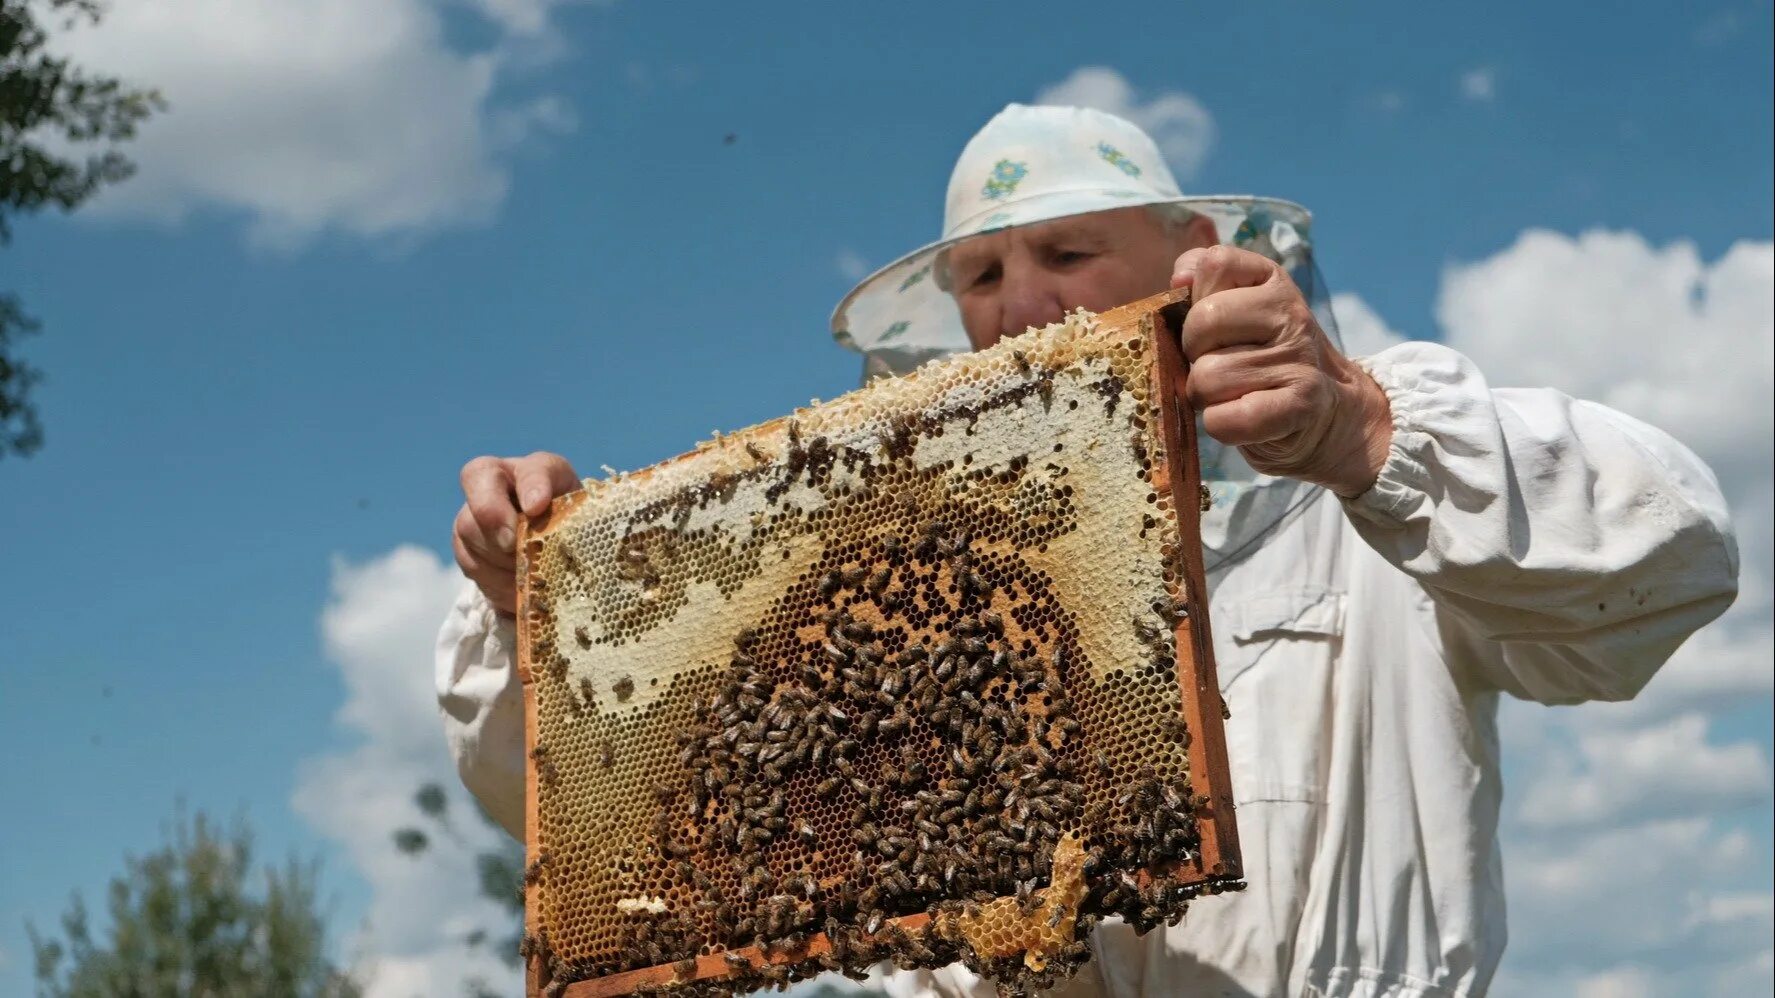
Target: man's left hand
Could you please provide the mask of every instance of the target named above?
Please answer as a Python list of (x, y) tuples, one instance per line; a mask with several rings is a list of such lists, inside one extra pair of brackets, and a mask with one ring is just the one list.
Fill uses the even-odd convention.
[(1172, 287), (1193, 286), (1192, 303), (1182, 330), (1182, 347), (1191, 367), (1179, 389), (1202, 416), (1207, 433), (1222, 443), (1238, 447), (1247, 461), (1259, 472), (1312, 482), (1350, 498), (1371, 488), (1387, 456), (1392, 434), (1390, 406), (1383, 391), (1364, 370), (1340, 353), (1318, 324), (1302, 294), (1282, 267), (1257, 253), (1222, 246), (1187, 251), (1175, 262)]

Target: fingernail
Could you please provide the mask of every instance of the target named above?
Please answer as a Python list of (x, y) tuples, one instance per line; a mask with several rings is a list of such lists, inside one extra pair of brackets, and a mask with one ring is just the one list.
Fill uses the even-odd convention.
[(497, 533), (495, 540), (502, 550), (510, 551), (515, 549), (515, 532), (509, 527), (500, 527)]
[(1184, 268), (1174, 271), (1171, 280), (1171, 286), (1174, 288), (1180, 288), (1189, 285), (1193, 285), (1193, 281), (1195, 276), (1195, 269), (1192, 267), (1188, 268)]
[(532, 508), (545, 501), (547, 497), (543, 490), (537, 489), (533, 489), (526, 493), (524, 500), (524, 505), (527, 510)]

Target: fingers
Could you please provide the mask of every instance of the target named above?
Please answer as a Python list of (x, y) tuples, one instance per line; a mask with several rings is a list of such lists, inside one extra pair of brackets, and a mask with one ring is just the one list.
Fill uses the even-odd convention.
[(461, 472), (461, 482), (467, 506), (482, 535), (501, 550), (510, 551), (515, 547), (517, 508), (513, 498), (513, 478), (507, 462), (494, 457), (479, 457), (467, 463)]
[(1203, 425), (1207, 432), (1217, 440), (1228, 445), (1243, 447), (1279, 440), (1301, 431), (1309, 420), (1312, 409), (1301, 399), (1299, 382), (1294, 382), (1279, 388), (1266, 389), (1242, 395), (1232, 400), (1208, 406), (1202, 410)]
[(526, 516), (534, 517), (544, 512), (553, 498), (576, 489), (580, 483), (570, 464), (561, 455), (545, 452), (536, 452), (526, 457), (510, 462), (514, 478), (514, 487), (522, 510)]
[(1274, 262), (1254, 252), (1221, 245), (1191, 250), (1181, 255), (1174, 264), (1171, 286), (1175, 288), (1189, 286), (1193, 288), (1192, 300), (1199, 304), (1211, 296), (1230, 289), (1257, 287), (1269, 282), (1282, 270)]
[(453, 541), (463, 549), (458, 554), (458, 562), (466, 574), (472, 577), (483, 568), (510, 569), (515, 565), (515, 552), (513, 548), (502, 545), (498, 536), (486, 533), (468, 506), (464, 504), (459, 510), (453, 528)]
[(511, 551), (502, 549), (483, 535), (478, 523), (466, 504), (460, 510), (453, 526), (452, 549), (462, 574), (477, 585), (495, 608), (508, 614), (514, 612), (516, 595), (515, 556)]
[(1182, 345), (1185, 356), (1193, 364), (1207, 354), (1237, 346), (1259, 346), (1271, 342), (1282, 328), (1275, 320), (1281, 302), (1270, 287), (1229, 289), (1191, 306), (1183, 322)]
[(1290, 382), (1296, 373), (1290, 364), (1273, 362), (1276, 351), (1245, 345), (1227, 347), (1202, 357), (1189, 367), (1183, 383), (1184, 394), (1195, 411), (1203, 411), (1212, 406), (1231, 401), (1249, 393), (1282, 387)]

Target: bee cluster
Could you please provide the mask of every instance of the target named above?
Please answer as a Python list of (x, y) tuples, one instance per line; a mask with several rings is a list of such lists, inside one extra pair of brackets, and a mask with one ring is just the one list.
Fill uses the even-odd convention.
[[(843, 607), (846, 595), (892, 605), (893, 569), (836, 568), (819, 580), (822, 638), (817, 653), (795, 662), (759, 662), (757, 634), (741, 633), (717, 692), (691, 708), (699, 722), (679, 734), (681, 778), (657, 785), (653, 838), (695, 894), (700, 928), (687, 913), (638, 922), (616, 971), (672, 963), (690, 969), (704, 941), (726, 948), (733, 971), (718, 990), (787, 983), (798, 972), (833, 970), (858, 978), (882, 958), (907, 968), (961, 962), (1019, 992), (1047, 987), (1088, 958), (1083, 932), (1106, 914), (1120, 914), (1141, 930), (1181, 917), (1189, 892), (1128, 873), (1190, 859), (1198, 845), (1193, 814), (1205, 804), (1184, 777), (1162, 779), (1147, 766), (1123, 792), (1088, 802), (1086, 766), (1107, 778), (1114, 772), (1101, 751), (1087, 752), (1081, 721), (1066, 691), (1064, 645), (1042, 656), (1007, 633), (1005, 620), (990, 607), (992, 588), (975, 568), (967, 535), (936, 522), (914, 546), (890, 537), (886, 546), (909, 569), (942, 567), (957, 584), (964, 609), (942, 636), (869, 623)], [(979, 952), (954, 927), (1002, 898), (1013, 903), (998, 916), (1007, 922), (1035, 917), (1052, 930), (1068, 919), (1063, 943), (1034, 970), (1021, 957)], [(1068, 831), (1090, 843), (1083, 862), (1085, 897), (1075, 905), (1045, 904), (1057, 848)], [(826, 856), (821, 831), (790, 807), (791, 783), (812, 780), (814, 797), (846, 816), (848, 856)], [(822, 874), (784, 869), (783, 852), (811, 852)], [(777, 964), (771, 955), (802, 955), (816, 933), (827, 945), (808, 960)], [(931, 917), (927, 931), (906, 932), (891, 920), (920, 913)], [(1160, 656), (1170, 654), (1158, 628), (1145, 624)], [(1172, 735), (1187, 740), (1182, 716), (1174, 713)], [(755, 961), (736, 952), (753, 947), (767, 959)]]

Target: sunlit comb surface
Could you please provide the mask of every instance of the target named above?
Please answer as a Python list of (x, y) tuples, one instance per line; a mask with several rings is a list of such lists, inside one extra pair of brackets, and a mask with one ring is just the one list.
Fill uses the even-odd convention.
[(715, 441), (645, 471), (587, 483), (525, 534), (521, 644), (531, 749), (527, 943), (533, 990), (583, 980), (566, 994), (749, 989), (836, 968), (856, 975), (879, 958), (928, 967), (960, 960), (1016, 991), (1047, 985), (1086, 958), (1082, 935), (1105, 913), (1146, 927), (1178, 917), (1187, 898), (1231, 884), (1238, 871), (1200, 589), (1193, 471), (1184, 475), (1182, 420), (1156, 386), (1176, 362), (1155, 305), (1096, 316), (1079, 313), (1058, 324)]

